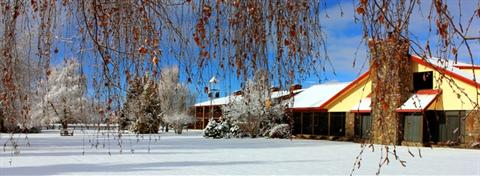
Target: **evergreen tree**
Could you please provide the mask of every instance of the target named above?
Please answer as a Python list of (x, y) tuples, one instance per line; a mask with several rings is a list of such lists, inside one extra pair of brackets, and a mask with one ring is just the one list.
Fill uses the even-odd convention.
[(143, 134), (148, 133), (157, 133), (161, 122), (160, 115), (161, 110), (160, 107), (160, 103), (158, 95), (157, 85), (154, 80), (150, 79), (147, 75), (143, 78), (137, 78), (132, 81), (131, 82), (129, 89), (127, 93), (127, 99), (122, 110), (121, 118), (120, 123), (120, 129), (128, 129), (134, 132)]
[(141, 95), (143, 91), (143, 87), (142, 80), (138, 77), (136, 77), (136, 78), (130, 81), (129, 82), (129, 87), (127, 93), (126, 100), (124, 103), (123, 109), (122, 110), (121, 117), (119, 125), (120, 125), (120, 129), (125, 130), (129, 129), (133, 122), (135, 122), (137, 117), (140, 115), (140, 106), (141, 108), (140, 99)]

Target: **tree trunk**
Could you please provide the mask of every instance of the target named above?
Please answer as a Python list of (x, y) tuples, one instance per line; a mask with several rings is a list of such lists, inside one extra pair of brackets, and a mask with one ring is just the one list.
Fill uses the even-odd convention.
[(181, 126), (177, 126), (175, 129), (175, 133), (178, 134), (182, 134), (183, 128)]
[(62, 127), (65, 131), (66, 130), (68, 129), (67, 112), (66, 108), (64, 106), (63, 111), (63, 120), (61, 121), (62, 123)]
[(4, 117), (2, 112), (0, 112), (0, 132), (5, 132), (4, 121)]
[(381, 144), (398, 144), (402, 135), (401, 130), (402, 122), (401, 117), (395, 110), (403, 104), (410, 96), (412, 88), (411, 80), (412, 78), (410, 57), (408, 53), (409, 49), (409, 45), (408, 41), (401, 39), (399, 34), (397, 35), (393, 34), (385, 40), (375, 41), (369, 41), (369, 45), (371, 53), (370, 66), (370, 75), (372, 82), (372, 93), (371, 97), (372, 101), (371, 105), (373, 122), (373, 142)]
[(469, 147), (476, 148), (480, 148), (480, 111), (475, 110), (470, 112), (465, 119), (465, 137), (464, 141), (468, 148)]

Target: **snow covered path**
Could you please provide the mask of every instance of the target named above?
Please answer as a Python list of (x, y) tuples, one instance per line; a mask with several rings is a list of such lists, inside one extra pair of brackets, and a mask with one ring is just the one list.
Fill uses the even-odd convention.
[[(123, 153), (120, 154), (116, 139), (105, 140), (99, 135), (100, 142), (97, 149), (91, 147), (89, 140), (93, 141), (94, 137), (90, 134), (84, 135), (77, 131), (74, 137), (62, 137), (56, 132), (28, 135), (31, 146), (27, 148), (24, 134), (17, 137), (20, 150), (20, 155), (13, 155), (12, 150), (7, 147), (7, 151), (0, 151), (0, 175), (137, 175), (169, 175), (173, 174), (182, 175), (282, 175), (306, 175), (335, 174), (346, 175), (350, 174), (356, 156), (360, 150), (360, 145), (355, 143), (318, 140), (245, 139), (206, 139), (202, 138), (199, 131), (191, 131), (183, 135), (161, 134), (160, 140), (155, 141), (156, 136), (152, 136), (150, 153), (148, 153), (148, 134), (138, 141), (135, 136), (123, 136)], [(445, 174), (480, 175), (480, 150), (475, 150), (440, 148), (421, 148), (422, 158), (418, 157), (417, 147), (410, 148), (415, 157), (411, 157), (406, 147), (398, 147), (398, 151), (403, 160), (407, 161), (405, 168), (391, 158), (390, 164), (382, 169), (382, 174)], [(378, 145), (374, 152), (369, 151), (364, 153), (361, 168), (353, 174), (376, 174), (380, 157)], [(1, 134), (0, 141), (2, 145), (10, 137), (6, 134)], [(85, 155), (81, 154), (85, 146)], [(107, 154), (109, 146), (111, 155)], [(130, 152), (133, 147), (134, 155)]]

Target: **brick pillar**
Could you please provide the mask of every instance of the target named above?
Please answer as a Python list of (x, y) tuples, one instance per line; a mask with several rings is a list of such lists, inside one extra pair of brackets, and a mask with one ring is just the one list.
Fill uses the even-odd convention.
[(465, 143), (466, 147), (480, 147), (480, 146), (472, 146), (475, 144), (479, 144), (480, 142), (480, 111), (476, 110), (469, 113), (465, 120)]
[(345, 137), (350, 138), (348, 139), (353, 139), (355, 134), (354, 133), (355, 128), (354, 130), (355, 117), (355, 113), (349, 112), (346, 113), (345, 128)]
[(373, 142), (380, 144), (399, 144), (403, 134), (401, 133), (402, 121), (400, 115), (394, 111), (395, 109), (401, 106), (409, 97), (411, 93), (412, 81), (411, 64), (408, 53), (409, 49), (408, 41), (401, 40), (393, 35), (391, 35), (385, 40), (372, 40), (368, 43), (371, 55), (370, 62), (370, 76), (372, 80), (372, 105), (371, 103), (373, 121), (372, 125), (373, 137)]

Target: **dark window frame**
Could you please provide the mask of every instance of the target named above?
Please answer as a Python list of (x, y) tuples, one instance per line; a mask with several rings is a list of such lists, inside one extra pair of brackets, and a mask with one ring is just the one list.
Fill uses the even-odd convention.
[(428, 71), (424, 72), (417, 72), (413, 73), (412, 78), (414, 91), (422, 90), (433, 89), (433, 71)]

